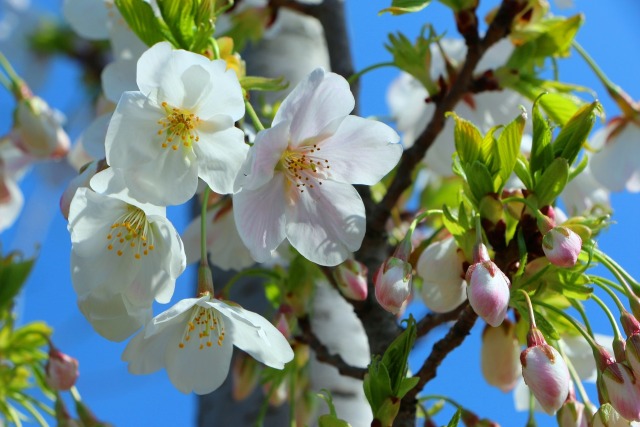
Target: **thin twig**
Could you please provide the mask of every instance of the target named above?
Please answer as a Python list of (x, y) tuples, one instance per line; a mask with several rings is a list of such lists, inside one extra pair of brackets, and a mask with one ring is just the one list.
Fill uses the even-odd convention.
[(298, 324), (302, 333), (301, 336), (296, 337), (297, 340), (307, 344), (314, 350), (318, 361), (332, 365), (343, 375), (358, 379), (363, 379), (365, 374), (367, 373), (367, 369), (353, 366), (344, 361), (344, 359), (338, 354), (332, 354), (326, 346), (319, 339), (314, 333), (313, 331), (308, 317), (298, 318)]
[(420, 337), (424, 336), (430, 332), (434, 328), (444, 323), (458, 319), (463, 310), (468, 306), (468, 302), (465, 302), (453, 310), (445, 313), (432, 313), (428, 314), (417, 323), (417, 336)]

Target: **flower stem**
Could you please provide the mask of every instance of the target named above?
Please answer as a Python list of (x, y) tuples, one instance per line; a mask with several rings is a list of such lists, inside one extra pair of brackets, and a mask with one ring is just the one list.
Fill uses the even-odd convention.
[(247, 113), (251, 119), (254, 126), (258, 132), (263, 130), (265, 129), (258, 116), (255, 110), (251, 104), (248, 100), (245, 100), (245, 105)]
[(594, 249), (593, 254), (594, 258), (605, 266), (616, 278), (625, 288), (628, 296), (635, 296), (634, 290), (630, 287), (629, 283), (631, 283), (634, 287), (638, 288), (640, 286), (630, 274), (626, 272), (623, 268), (612, 259), (600, 250)]
[(201, 258), (200, 262), (201, 266), (208, 266), (206, 234), (206, 215), (210, 192), (211, 191), (208, 185), (206, 185), (204, 190), (203, 197), (201, 212), (200, 230), (201, 234), (200, 242)]
[(224, 287), (221, 292), (224, 297), (227, 298), (230, 291), (232, 285), (234, 284), (240, 279), (246, 276), (262, 276), (267, 278), (280, 279), (280, 276), (275, 272), (271, 270), (259, 268), (255, 268), (253, 269), (247, 269), (242, 271), (238, 273), (229, 280)]
[(623, 294), (626, 294), (626, 289), (622, 286), (608, 279), (602, 277), (589, 275), (588, 278), (591, 282), (598, 285), (602, 287), (603, 285), (614, 289)]
[(535, 301), (535, 304), (545, 308), (554, 312), (562, 316), (573, 325), (576, 330), (582, 335), (594, 351), (598, 351), (598, 345), (590, 334), (586, 332), (582, 325), (579, 324), (574, 318), (563, 311), (553, 306), (543, 302), (539, 301)]
[(412, 222), (407, 233), (407, 234), (411, 235), (419, 223), (429, 216), (434, 215), (442, 215), (443, 211), (439, 209), (432, 209), (424, 212), (416, 217)]
[(527, 292), (522, 289), (518, 289), (524, 296), (527, 302), (528, 313), (529, 313), (531, 329), (537, 328), (535, 320), (535, 317), (533, 308), (531, 300)]
[(213, 56), (213, 59), (216, 60), (221, 58), (220, 53), (219, 46), (216, 39), (213, 37), (211, 37), (211, 44)]
[(448, 397), (443, 395), (434, 394), (430, 394), (430, 395), (421, 396), (419, 400), (419, 402), (423, 402), (427, 400), (442, 400), (460, 409), (464, 409), (464, 407), (451, 398)]
[(594, 336), (594, 334), (588, 317), (584, 308), (580, 302), (574, 299), (570, 299), (571, 304), (574, 309), (579, 312), (583, 320), (586, 330), (589, 334), (589, 335)]
[[(591, 281), (598, 286), (604, 290), (614, 301), (617, 307), (621, 312), (626, 310), (626, 309), (614, 291), (609, 288), (606, 283), (604, 283), (596, 277), (590, 277)], [(621, 289), (615, 288), (619, 290)], [(623, 289), (622, 292), (624, 292)]]
[(352, 84), (365, 74), (369, 72), (379, 68), (395, 66), (395, 62), (380, 62), (382, 63), (377, 63), (364, 68), (358, 72), (351, 75), (347, 80), (350, 85)]
[(596, 295), (592, 294), (591, 297), (602, 309), (606, 314), (614, 332), (615, 339), (623, 340), (619, 329), (616, 321), (613, 315), (610, 310), (604, 302)]

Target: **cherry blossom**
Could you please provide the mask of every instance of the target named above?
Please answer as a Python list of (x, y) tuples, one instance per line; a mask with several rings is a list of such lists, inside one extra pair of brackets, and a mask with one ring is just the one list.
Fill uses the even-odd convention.
[(314, 71), (284, 100), (270, 128), (259, 133), (236, 183), (239, 192), (234, 195), (234, 213), (240, 235), (256, 260), (262, 262), (268, 259), (272, 251), (285, 239), (306, 258), (321, 265), (337, 265), (360, 247), (365, 231), (365, 214), (362, 200), (352, 184), (374, 185), (391, 170), (399, 160), (402, 150), (397, 143), (399, 137), (389, 126), (348, 114), (354, 108), (354, 99), (344, 78), (319, 68)]
[(182, 50), (173, 50), (169, 43), (163, 42), (155, 45), (142, 55), (138, 62), (137, 75), (138, 91), (125, 92), (119, 101), (108, 128), (105, 145), (107, 163), (122, 176), (133, 197), (141, 201), (165, 206), (184, 203), (195, 194), (199, 177), (217, 193), (226, 194), (233, 191), (233, 182), (245, 158), (248, 147), (244, 143), (242, 131), (233, 124), (244, 115), (244, 102), (241, 88), (236, 75), (232, 70), (226, 70), (226, 62), (222, 60), (211, 61), (204, 56)]
[(206, 394), (218, 388), (227, 377), (234, 345), (244, 351), (257, 360), (273, 368), (282, 369), (286, 363), (293, 359), (293, 351), (284, 336), (269, 322), (258, 314), (216, 299), (206, 293), (200, 297), (181, 300), (168, 310), (154, 318), (145, 328), (129, 342), (122, 356), (123, 360), (129, 363), (129, 372), (136, 374), (146, 374), (154, 372), (164, 367), (175, 387), (184, 393)]

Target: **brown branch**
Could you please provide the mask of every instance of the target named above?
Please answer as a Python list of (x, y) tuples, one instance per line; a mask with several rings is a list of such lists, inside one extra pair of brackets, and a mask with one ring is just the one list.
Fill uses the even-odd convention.
[(303, 335), (295, 337), (297, 340), (310, 346), (314, 351), (318, 361), (326, 363), (335, 367), (339, 372), (342, 375), (362, 380), (367, 372), (367, 369), (353, 366), (344, 361), (344, 359), (338, 354), (332, 354), (326, 346), (319, 339), (314, 333), (313, 331), (308, 317), (298, 318), (298, 324)]
[(457, 321), (454, 325), (444, 337), (434, 344), (432, 351), (418, 372), (419, 382), (404, 398), (412, 401), (429, 381), (435, 377), (437, 369), (447, 355), (461, 344), (470, 332), (478, 316), (473, 310), (470, 305), (466, 305)]
[(424, 336), (430, 332), (434, 328), (444, 323), (458, 319), (463, 310), (468, 306), (468, 302), (465, 302), (453, 310), (449, 312), (443, 313), (432, 313), (428, 314), (417, 323), (417, 336), (420, 337)]
[(409, 188), (412, 182), (411, 176), (414, 169), (424, 157), (426, 153), (442, 130), (445, 124), (445, 113), (452, 110), (461, 98), (469, 91), (473, 78), (473, 72), (486, 51), (493, 45), (509, 33), (512, 20), (523, 7), (523, 2), (516, 0), (503, 0), (499, 10), (483, 38), (477, 39), (477, 43), (472, 43), (473, 37), (467, 37), (468, 47), (466, 60), (455, 82), (443, 96), (438, 98), (436, 109), (430, 122), (411, 148), (405, 151), (397, 168), (397, 173), (382, 200), (368, 217), (368, 229), (379, 231), (383, 229), (392, 209), (396, 204), (403, 192)]

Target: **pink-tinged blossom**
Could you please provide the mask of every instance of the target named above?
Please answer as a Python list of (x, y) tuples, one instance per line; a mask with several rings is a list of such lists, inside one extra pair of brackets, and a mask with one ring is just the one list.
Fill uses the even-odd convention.
[(482, 373), (486, 381), (491, 385), (497, 387), (504, 392), (507, 392), (514, 388), (521, 375), (521, 370), (519, 361), (520, 347), (518, 340), (515, 334), (515, 324), (506, 319), (500, 326), (494, 327), (487, 325), (484, 330), (482, 335), (481, 364)]
[(607, 398), (609, 402), (621, 416), (630, 421), (640, 421), (640, 386), (633, 372), (625, 365), (621, 363), (609, 363), (602, 371), (601, 377), (602, 381), (600, 385), (604, 387)]
[(207, 394), (218, 388), (226, 379), (229, 369), (234, 345), (244, 351), (257, 360), (273, 368), (283, 369), (285, 364), (293, 359), (293, 351), (284, 336), (268, 321), (256, 313), (231, 305), (205, 294), (201, 297), (182, 300), (166, 311), (155, 317), (146, 327), (129, 342), (122, 356), (123, 360), (129, 363), (129, 372), (136, 374), (148, 374), (165, 368), (173, 385), (183, 393)]
[(79, 375), (78, 368), (78, 361), (74, 358), (52, 347), (49, 352), (49, 358), (45, 368), (46, 380), (50, 387), (56, 390), (68, 390), (75, 385), (75, 383)]
[(69, 213), (69, 228), (72, 244), (71, 261), (73, 286), (78, 296), (78, 306), (97, 332), (106, 338), (115, 341), (124, 340), (149, 320), (154, 299), (162, 304), (170, 301), (175, 285), (175, 281), (186, 267), (184, 250), (178, 233), (166, 217), (164, 208), (138, 202), (130, 198), (120, 179), (109, 169), (94, 176), (90, 183), (95, 191), (85, 187), (79, 188), (71, 202)]
[(471, 306), (478, 315), (490, 325), (496, 327), (502, 323), (505, 317), (510, 297), (510, 282), (506, 275), (490, 260), (486, 246), (481, 243), (474, 258), (475, 263), (470, 266), (466, 273), (466, 280), (468, 284), (467, 291), (467, 295)]
[(233, 125), (244, 115), (244, 100), (238, 79), (233, 70), (226, 70), (225, 60), (211, 60), (201, 55), (181, 50), (174, 50), (167, 41), (153, 46), (141, 56), (137, 66), (137, 83), (140, 91), (125, 92), (119, 101), (108, 128), (105, 144), (106, 160), (124, 180), (132, 197), (142, 202), (165, 206), (182, 204), (195, 195), (199, 177), (214, 191), (220, 194), (232, 193), (235, 178), (246, 156), (248, 147), (244, 142), (242, 131)]
[(70, 139), (62, 127), (64, 119), (63, 114), (53, 109), (42, 99), (36, 96), (30, 96), (18, 101), (14, 117), (15, 121), (11, 138), (15, 145), (27, 154), (33, 157), (46, 159), (51, 158), (57, 159), (66, 155), (70, 147)]
[(622, 118), (618, 118), (611, 121), (606, 127), (599, 130), (595, 133), (591, 141), (591, 145), (598, 148), (602, 147), (600, 151), (591, 156), (590, 165), (593, 175), (598, 182), (611, 191), (619, 191), (626, 190), (630, 192), (640, 192), (640, 154), (637, 143), (640, 138), (640, 126), (635, 122)]
[(570, 381), (570, 375), (566, 363), (558, 351), (547, 343), (539, 330), (534, 328), (529, 333), (528, 339), (529, 345), (520, 355), (520, 359), (522, 366), (522, 373), (524, 380), (546, 413), (553, 414), (563, 405), (569, 393)]
[(423, 279), (421, 291), (422, 300), (429, 309), (435, 312), (441, 313), (450, 311), (454, 309), (467, 299), (466, 290), (467, 285), (462, 277), (464, 273), (462, 267), (463, 259), (452, 236), (431, 244), (421, 254), (416, 267), (417, 274)]
[(261, 263), (270, 258), (271, 252), (285, 239), (306, 258), (320, 265), (334, 266), (339, 264), (360, 247), (365, 234), (365, 212), (362, 200), (352, 184), (374, 185), (397, 164), (403, 149), (396, 143), (400, 137), (389, 127), (379, 122), (349, 115), (354, 106), (354, 99), (344, 78), (319, 68), (314, 71), (284, 100), (275, 117), (271, 128), (260, 132), (251, 148), (246, 162), (236, 181), (238, 191), (234, 196), (234, 214), (240, 235), (256, 260)]
[(24, 199), (21, 191), (10, 172), (4, 161), (0, 156), (0, 232), (10, 227), (16, 221), (24, 203)]
[(401, 259), (394, 257), (390, 257), (380, 266), (376, 272), (374, 279), (376, 299), (384, 309), (394, 314), (398, 314), (404, 308), (411, 293), (412, 279), (412, 265)]
[(368, 270), (365, 265), (352, 259), (347, 259), (346, 261), (339, 265), (334, 270), (334, 277), (340, 291), (347, 298), (358, 301), (363, 301), (367, 298), (368, 292)]
[(573, 267), (576, 263), (582, 247), (582, 239), (577, 234), (567, 227), (561, 226), (556, 226), (546, 233), (543, 238), (542, 244), (542, 248), (548, 260), (554, 265), (562, 267)]

